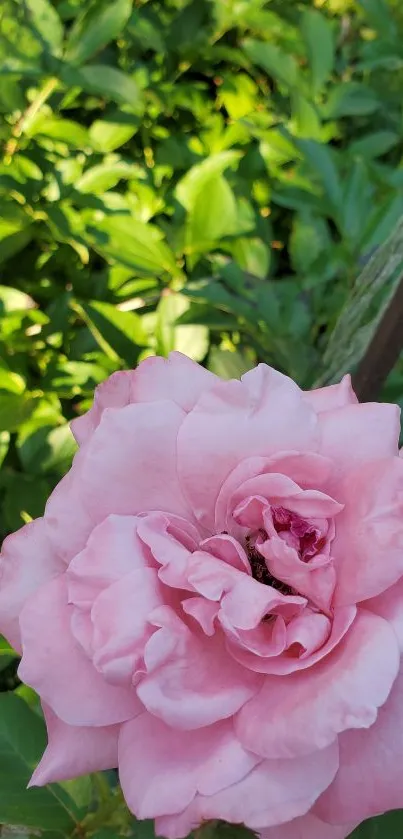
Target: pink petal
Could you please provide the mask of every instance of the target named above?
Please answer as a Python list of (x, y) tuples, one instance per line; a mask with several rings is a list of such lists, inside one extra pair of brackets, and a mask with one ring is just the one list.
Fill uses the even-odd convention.
[(119, 741), (119, 775), (124, 795), (130, 809), (141, 819), (181, 812), (199, 792), (209, 796), (239, 781), (255, 766), (259, 758), (246, 752), (235, 738), (231, 721), (224, 721), (197, 731), (187, 732), (175, 730), (149, 714), (145, 713), (122, 726)]
[(230, 473), (241, 460), (255, 455), (269, 456), (281, 450), (304, 450), (315, 447), (316, 437), (316, 415), (304, 400), (302, 392), (291, 380), (263, 364), (243, 376), (241, 381), (218, 382), (209, 390), (203, 392), (194, 409), (187, 416), (178, 435), (178, 466), (181, 483), (191, 506), (199, 520), (213, 530), (215, 504), (222, 485)]
[(144, 551), (144, 546), (137, 534), (138, 526), (141, 521), (139, 517), (110, 515), (100, 524), (94, 528), (84, 549), (74, 557), (67, 571), (69, 601), (79, 606), (90, 608), (98, 595), (106, 588), (137, 569), (146, 567), (148, 563), (148, 552)]
[(93, 405), (87, 413), (73, 420), (71, 427), (77, 442), (81, 445), (89, 439), (99, 424), (104, 410), (111, 407), (120, 408), (132, 403), (147, 402), (154, 402), (168, 399), (174, 402), (186, 411), (191, 410), (201, 393), (217, 381), (217, 377), (179, 352), (172, 352), (167, 359), (159, 357), (146, 358), (134, 371), (123, 371), (114, 373), (96, 388)]
[(275, 473), (283, 475), (289, 478), (302, 489), (317, 489), (327, 481), (332, 471), (333, 465), (329, 459), (312, 452), (280, 451), (269, 457), (249, 457), (240, 461), (231, 472), (220, 489), (215, 510), (215, 524), (217, 532), (221, 532), (227, 528), (230, 511), (234, 509), (233, 496), (246, 481), (259, 475)]
[(327, 788), (335, 776), (338, 766), (338, 748), (336, 742), (325, 750), (293, 760), (264, 760), (242, 780), (213, 795), (196, 797), (183, 812), (171, 816), (167, 815), (157, 820), (157, 831), (168, 837), (183, 837), (205, 820), (216, 819), (224, 820), (234, 824), (242, 823), (256, 831), (271, 827), (278, 829), (280, 825), (307, 813), (323, 790)]
[(286, 678), (267, 677), (259, 693), (242, 708), (236, 719), (236, 730), (240, 740), (245, 747), (267, 758), (293, 758), (325, 747), (334, 741), (339, 733), (351, 728), (370, 728), (377, 716), (377, 709), (386, 701), (399, 668), (399, 651), (393, 631), (386, 621), (361, 609), (354, 623), (339, 645), (325, 658), (308, 669), (291, 675)]
[(19, 616), (25, 602), (39, 587), (65, 570), (65, 566), (63, 562), (52, 549), (46, 534), (43, 519), (39, 518), (25, 526), (4, 540), (0, 557), (0, 631), (17, 651), (21, 653), (21, 643), (19, 623)]
[(181, 353), (174, 351), (169, 354), (168, 358), (152, 357), (145, 359), (137, 368), (132, 379), (132, 402), (153, 402), (163, 400), (171, 400), (187, 412), (192, 409), (202, 393), (214, 385), (219, 379), (213, 374)]
[(47, 504), (45, 515), (48, 535), (56, 549), (69, 561), (83, 548), (93, 528), (110, 514), (131, 515), (161, 509), (168, 513), (173, 513), (191, 520), (192, 516), (184, 500), (177, 478), (176, 453), (178, 431), (185, 413), (172, 402), (155, 402), (146, 404), (135, 404), (119, 409), (110, 408), (104, 411), (99, 425), (86, 445), (76, 455), (71, 470), (54, 491)]
[(141, 681), (137, 688), (138, 696), (150, 712), (175, 728), (186, 730), (197, 729), (233, 715), (256, 691), (260, 684), (260, 678), (242, 668), (228, 655), (223, 638), (219, 634), (207, 639), (204, 634), (192, 633), (173, 611), (167, 608), (160, 611), (161, 618), (155, 613), (154, 622), (162, 627), (147, 642), (144, 658), (148, 674)]
[(76, 440), (79, 445), (83, 445), (91, 436), (98, 426), (104, 411), (108, 408), (120, 408), (128, 405), (132, 401), (131, 396), (131, 382), (134, 375), (134, 371), (119, 371), (114, 373), (107, 379), (96, 387), (93, 404), (91, 408), (85, 414), (74, 419), (71, 423), (71, 429)]
[(103, 591), (97, 598), (92, 607), (91, 616), (94, 629), (93, 640), (94, 653), (93, 657), (94, 665), (110, 682), (130, 686), (138, 664), (142, 659), (145, 645), (155, 630), (148, 621), (152, 611), (164, 602), (162, 587), (155, 568), (140, 568), (125, 576)]
[(325, 644), (306, 658), (298, 655), (277, 655), (273, 658), (273, 653), (270, 647), (266, 650), (264, 646), (255, 648), (251, 645), (250, 649), (243, 649), (236, 643), (229, 642), (228, 648), (232, 656), (247, 668), (259, 673), (281, 676), (312, 667), (315, 663), (329, 654), (340, 642), (350, 627), (356, 615), (356, 607), (340, 607), (335, 612), (330, 635)]
[(258, 831), (261, 839), (346, 839), (354, 829), (355, 824), (343, 825), (330, 825), (322, 821), (315, 815), (309, 813), (280, 826), (275, 827)]
[(143, 517), (139, 524), (138, 534), (143, 544), (149, 552), (158, 570), (160, 579), (168, 586), (181, 589), (188, 589), (187, 576), (188, 563), (191, 551), (196, 549), (200, 537), (196, 529), (189, 522), (174, 516), (167, 516), (162, 513), (154, 513)]
[(386, 619), (391, 625), (395, 631), (401, 653), (403, 653), (403, 577), (396, 584), (377, 596), (364, 602), (363, 607)]
[(68, 725), (60, 720), (48, 706), (43, 707), (47, 727), (48, 739), (48, 744), (44, 754), (31, 779), (29, 786), (42, 786), (46, 784), (67, 780), (83, 775), (117, 767), (118, 763), (118, 737), (119, 729), (118, 725), (104, 727), (77, 727)]
[(291, 479), (283, 475), (275, 473), (257, 475), (244, 482), (238, 490), (233, 494), (232, 501), (235, 508), (248, 498), (258, 496), (266, 499), (274, 506), (280, 505), (306, 519), (327, 518), (335, 516), (341, 512), (343, 505), (329, 496), (317, 490), (303, 490)]
[(346, 406), (340, 409), (319, 414), (319, 423), (322, 435), (320, 453), (334, 460), (334, 474), (339, 477), (349, 472), (357, 466), (368, 461), (381, 458), (397, 456), (400, 431), (400, 409), (395, 405), (383, 403), (367, 403)]
[[(341, 820), (361, 822), (365, 819), (384, 812), (403, 807), (403, 788), (400, 770), (403, 747), (403, 676), (401, 672), (392, 689), (389, 699), (380, 710), (376, 721), (369, 731), (349, 731), (340, 736), (340, 769), (333, 783), (318, 801), (315, 810), (319, 817), (336, 824)], [(378, 679), (378, 669), (373, 671)]]
[(335, 559), (337, 571), (337, 581), (334, 600), (335, 604), (344, 605), (361, 601), (377, 595), (397, 581), (403, 574), (403, 459), (396, 457), (367, 462), (349, 474), (340, 486), (340, 495), (345, 504), (345, 508), (336, 520), (336, 536), (332, 544), (332, 554)]
[(21, 679), (35, 689), (42, 699), (66, 724), (82, 726), (103, 726), (113, 724), (130, 718), (138, 713), (139, 705), (135, 692), (113, 686), (106, 682), (88, 659), (72, 634), (70, 626), (71, 607), (67, 604), (67, 586), (65, 576), (61, 576), (42, 587), (28, 600), (20, 616), (23, 655), (19, 670)]
[(325, 412), (344, 407), (351, 404), (357, 404), (358, 401), (351, 384), (351, 376), (348, 374), (343, 377), (340, 383), (312, 390), (305, 393), (305, 397), (313, 407), (317, 413)]

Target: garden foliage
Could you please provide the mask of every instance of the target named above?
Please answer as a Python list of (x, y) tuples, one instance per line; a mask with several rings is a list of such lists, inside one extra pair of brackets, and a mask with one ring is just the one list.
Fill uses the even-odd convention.
[[(131, 367), (148, 355), (179, 349), (224, 377), (238, 376), (262, 359), (292, 376), (305, 388), (325, 377), (343, 340), (328, 342), (342, 308), (354, 295), (354, 281), (378, 247), (388, 238), (403, 212), (403, 109), (403, 11), (399, 0), (168, 0), (1, 0), (0, 21), (0, 463), (1, 537), (41, 513), (50, 491), (69, 466), (75, 447), (66, 422), (89, 407), (94, 386), (115, 370)], [(4, 644), (0, 651), (0, 798), (0, 822), (21, 826), (21, 834), (42, 831), (51, 839), (65, 835), (111, 837), (118, 832), (151, 838), (150, 825), (131, 825), (113, 777), (91, 779), (25, 792), (24, 788), (43, 746), (44, 730), (33, 698), (25, 686), (5, 692), (16, 684), (13, 652)], [(357, 838), (398, 837), (402, 829), (402, 816), (393, 814), (358, 828)], [(403, 402), (403, 365), (399, 362), (388, 381), (382, 397)], [(215, 828), (229, 837), (238, 836), (237, 829)], [(379, 309), (382, 287), (371, 300)]]

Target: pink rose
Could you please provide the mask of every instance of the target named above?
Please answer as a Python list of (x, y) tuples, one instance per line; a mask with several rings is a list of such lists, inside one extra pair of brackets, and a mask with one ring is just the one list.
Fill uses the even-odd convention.
[(360, 820), (403, 804), (400, 767), (403, 753), (403, 677), (399, 673), (403, 634), (403, 460), (398, 457), (399, 411), (393, 404), (358, 404), (347, 376), (340, 384), (305, 394), (288, 378), (262, 364), (236, 381), (222, 381), (177, 352), (168, 359), (148, 358), (133, 372), (118, 372), (97, 389), (92, 410), (72, 423), (80, 448), (72, 467), (51, 496), (44, 515), (5, 540), (1, 559), (0, 630), (23, 655), (19, 674), (42, 698), (50, 742), (31, 783), (40, 784), (117, 766), (126, 802), (139, 819), (154, 818), (158, 835), (183, 838), (203, 820), (217, 819), (246, 824), (267, 839), (343, 839)]

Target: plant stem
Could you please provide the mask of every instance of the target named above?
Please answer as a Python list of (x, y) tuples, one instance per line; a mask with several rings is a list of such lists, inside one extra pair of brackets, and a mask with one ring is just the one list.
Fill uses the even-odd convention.
[(18, 140), (24, 131), (28, 128), (43, 105), (54, 91), (58, 83), (58, 79), (54, 77), (50, 77), (47, 81), (13, 127), (12, 132), (12, 136), (8, 141), (5, 148), (5, 152), (6, 162), (9, 162), (18, 147)]

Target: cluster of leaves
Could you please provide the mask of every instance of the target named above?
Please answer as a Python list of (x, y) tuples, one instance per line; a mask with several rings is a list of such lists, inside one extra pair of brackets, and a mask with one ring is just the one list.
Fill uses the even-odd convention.
[[(403, 13), (397, 0), (123, 0), (2, 0), (0, 12), (0, 363), (0, 538), (42, 512), (47, 495), (71, 463), (75, 448), (66, 421), (88, 408), (95, 385), (115, 370), (133, 366), (147, 355), (179, 349), (224, 377), (237, 376), (261, 360), (274, 364), (306, 386), (324, 377), (343, 340), (328, 340), (348, 295), (363, 302), (353, 282), (374, 251), (386, 240), (403, 211), (403, 132), (401, 91), (403, 79)], [(23, 790), (44, 743), (43, 726), (27, 687), (16, 686), (14, 653), (3, 643), (0, 658), (0, 822), (20, 826), (20, 832), (47, 831), (60, 835), (112, 835), (152, 836), (150, 825), (134, 826), (120, 802), (118, 788), (101, 777), (27, 793)], [(401, 827), (400, 815), (362, 825), (356, 837), (397, 836)], [(388, 383), (384, 397), (403, 400), (403, 365), (399, 361)], [(357, 330), (358, 316), (346, 321), (351, 334)], [(377, 273), (376, 308), (382, 290)], [(205, 830), (228, 833), (228, 828), (214, 826)], [(365, 311), (372, 286), (365, 285)]]

